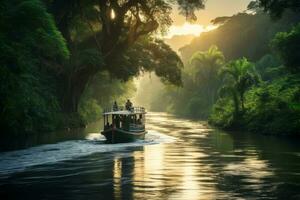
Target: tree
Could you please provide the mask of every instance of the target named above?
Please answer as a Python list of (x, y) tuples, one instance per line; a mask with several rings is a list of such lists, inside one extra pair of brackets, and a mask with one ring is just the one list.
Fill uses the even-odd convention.
[[(183, 87), (179, 88), (170, 86), (160, 90), (161, 96), (156, 95), (155, 98), (156, 98), (153, 102), (158, 105), (163, 105), (169, 112), (173, 112), (180, 115), (205, 119), (210, 115), (211, 109), (213, 105), (216, 101), (217, 92), (221, 82), (218, 76), (218, 72), (224, 63), (225, 59), (223, 53), (215, 46), (211, 46), (210, 50), (204, 51), (199, 51), (193, 54), (189, 60), (189, 62), (186, 66), (182, 72)], [(162, 99), (165, 99), (166, 104), (161, 103)]]
[[(278, 32), (288, 30), (300, 21), (300, 16), (293, 12), (286, 12), (282, 17), (276, 21), (271, 20), (267, 14), (261, 12), (254, 14), (240, 13), (230, 17), (226, 17), (216, 18), (213, 22), (219, 25), (217, 29), (204, 33), (197, 37), (189, 44), (179, 49), (181, 56), (184, 63), (187, 63), (190, 57), (197, 51), (207, 51), (212, 45), (216, 45), (223, 53), (227, 60), (233, 60), (245, 57), (252, 61), (256, 61), (266, 54), (270, 52), (270, 42), (276, 34)], [(226, 40), (223, 38), (226, 37)]]
[(204, 97), (209, 99), (210, 105), (214, 105), (212, 104), (215, 103), (215, 99), (217, 91), (220, 85), (220, 80), (218, 76), (218, 72), (223, 65), (225, 61), (225, 57), (221, 51), (220, 52), (217, 46), (211, 46), (208, 51), (203, 52), (199, 51), (193, 54), (193, 55), (190, 60), (190, 64), (192, 65), (192, 75), (197, 84), (199, 88), (200, 89), (205, 90), (205, 91), (206, 96)]
[(266, 12), (269, 13), (272, 18), (277, 19), (281, 17), (283, 13), (286, 9), (290, 9), (297, 12), (300, 11), (300, 1), (298, 0), (254, 0), (256, 1), (251, 1), (248, 6), (248, 9), (253, 10), (261, 8)]
[(0, 105), (0, 117), (1, 119), (0, 126), (3, 133), (28, 133), (40, 131), (49, 131), (55, 129), (57, 125), (59, 108), (55, 90), (56, 81), (51, 71), (58, 71), (62, 70), (62, 63), (69, 58), (69, 52), (62, 36), (58, 30), (52, 17), (40, 1), (36, 0), (6, 0), (1, 2), (0, 7)]
[(277, 78), (282, 75), (283, 71), (283, 68), (282, 63), (277, 56), (276, 56), (272, 54), (267, 54), (264, 56), (259, 60), (255, 63), (255, 67), (257, 71), (260, 75), (262, 80), (265, 81), (271, 81), (276, 78)]
[(232, 61), (225, 65), (220, 71), (220, 76), (224, 78), (224, 82), (225, 84), (223, 88), (221, 89), (221, 93), (223, 93), (230, 94), (234, 103), (235, 109), (235, 115), (237, 116), (240, 112), (240, 111), (244, 112), (245, 108), (244, 107), (245, 100), (244, 97), (245, 93), (251, 86), (259, 81), (259, 78), (255, 70), (255, 68), (253, 64), (249, 62), (246, 58), (245, 58), (237, 60), (233, 61)]
[(294, 73), (300, 72), (300, 59), (299, 61), (300, 53), (300, 24), (297, 25), (289, 31), (287, 32), (281, 32), (277, 33), (271, 43), (272, 46), (275, 51), (279, 56), (289, 70)]
[[(81, 95), (89, 79), (99, 71), (108, 70), (115, 78), (121, 78), (125, 80), (134, 75), (138, 75), (138, 71), (143, 70), (143, 66), (135, 64), (128, 69), (126, 63), (130, 58), (124, 56), (128, 50), (140, 39), (153, 33), (159, 31), (164, 32), (172, 22), (170, 16), (173, 2), (176, 2), (179, 6), (181, 11), (190, 20), (195, 20), (194, 10), (205, 8), (202, 0), (179, 0), (175, 1), (161, 0), (152, 0), (148, 1), (140, 0), (128, 0), (124, 1), (114, 0), (103, 0), (99, 1), (93, 0), (86, 1), (80, 0), (62, 1), (64, 0), (50, 0), (46, 1), (49, 11), (53, 14), (59, 29), (66, 40), (72, 55), (68, 64), (67, 63), (66, 71), (60, 74), (63, 86), (62, 94), (63, 107), (66, 112), (76, 112), (78, 103)], [(158, 75), (171, 82), (174, 81), (172, 73), (178, 71), (180, 64), (171, 65), (165, 70), (166, 65), (162, 65), (155, 71)], [(164, 47), (164, 51), (169, 50), (168, 59), (176, 57), (175, 53)], [(88, 62), (88, 63), (80, 61), (82, 57), (87, 57), (94, 62)], [(154, 51), (158, 50), (157, 47), (149, 50)], [(177, 85), (178, 81), (173, 83)], [(162, 43), (159, 44), (162, 48)], [(157, 53), (152, 52), (153, 55)], [(168, 70), (171, 68), (175, 70)]]
[[(300, 24), (299, 24), (293, 28), (288, 32), (278, 32), (272, 41), (272, 47), (281, 58), (288, 69), (292, 72), (297, 72), (299, 69), (299, 64), (300, 64), (298, 60), (300, 49), (299, 43), (300, 39)], [(285, 10), (291, 10), (299, 14), (300, 8), (300, 0), (257, 0), (251, 2), (248, 6), (249, 9), (256, 9), (263, 8), (264, 11), (270, 14), (273, 19), (281, 19)], [(299, 20), (296, 21), (299, 22)]]

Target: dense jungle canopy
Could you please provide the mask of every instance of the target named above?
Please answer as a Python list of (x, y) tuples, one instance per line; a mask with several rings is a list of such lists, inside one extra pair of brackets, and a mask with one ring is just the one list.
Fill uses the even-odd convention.
[[(81, 126), (98, 118), (102, 108), (108, 105), (114, 100), (122, 100), (136, 92), (132, 78), (144, 72), (153, 72), (169, 88), (160, 93), (161, 98), (155, 98), (158, 103), (163, 97), (169, 100), (165, 106), (161, 102), (160, 107), (181, 114), (190, 114), (196, 117), (213, 118), (212, 123), (227, 127), (237, 123), (235, 119), (257, 106), (249, 105), (248, 99), (258, 100), (254, 94), (262, 93), (263, 98), (277, 99), (276, 94), (286, 90), (290, 99), (281, 99), (279, 104), (287, 109), (278, 110), (298, 116), (298, 99), (299, 48), (300, 34), (299, 0), (259, 0), (251, 2), (248, 7), (253, 13), (242, 13), (229, 17), (221, 17), (212, 21), (220, 28), (203, 34), (181, 49), (182, 59), (157, 35), (165, 34), (172, 22), (170, 15), (175, 6), (188, 21), (196, 21), (195, 11), (205, 8), (205, 1), (201, 0), (84, 0), (2, 0), (0, 5), (0, 105), (1, 129), (8, 133), (50, 131), (57, 129)], [(230, 71), (231, 67), (242, 70), (231, 78), (228, 72), (220, 80), (219, 71)], [(288, 83), (289, 87), (273, 89), (273, 83), (281, 86)], [(261, 110), (254, 110), (257, 120), (261, 115)], [(221, 89), (228, 92), (220, 99)], [(292, 132), (300, 125), (295, 121)], [(249, 91), (258, 84), (257, 92)], [(225, 111), (217, 108), (225, 102), (226, 106), (221, 106)], [(233, 104), (240, 109), (234, 111)], [(239, 65), (252, 67), (240, 67)], [(175, 108), (181, 108), (177, 112)], [(287, 104), (282, 104), (281, 100)]]
[[(173, 50), (162, 41), (154, 37), (154, 32), (164, 32), (171, 23), (170, 14), (173, 5), (178, 4), (181, 13), (185, 15), (188, 20), (195, 20), (194, 10), (205, 8), (202, 1), (165, 1), (161, 0), (145, 1), (133, 0), (123, 1), (117, 0), (89, 1), (75, 0), (70, 1), (56, 0), (5, 0), (0, 2), (0, 24), (1, 30), (0, 34), (1, 94), (1, 127), (10, 132), (17, 132), (21, 130), (28, 132), (40, 130), (50, 130), (64, 125), (61, 121), (73, 121), (74, 126), (83, 123), (81, 118), (78, 114), (78, 107), (81, 98), (88, 84), (94, 85), (92, 79), (99, 79), (98, 84), (109, 87), (107, 94), (97, 90), (104, 96), (111, 96), (110, 92), (115, 88), (108, 85), (117, 85), (116, 79), (126, 81), (144, 71), (153, 71), (164, 81), (177, 85), (181, 84), (181, 72), (182, 64), (180, 59)], [(110, 78), (102, 78), (104, 72), (108, 72)]]
[(299, 73), (300, 40), (299, 27), (300, 18), (298, 1), (252, 1), (248, 7), (251, 12), (238, 13), (232, 16), (221, 16), (211, 21), (219, 27), (204, 33), (192, 40), (190, 44), (186, 45), (179, 49), (183, 62), (185, 66), (182, 73), (183, 88), (178, 88), (171, 86), (156, 85), (156, 89), (151, 98), (147, 99), (149, 107), (154, 110), (164, 110), (178, 115), (207, 120), (214, 125), (226, 129), (239, 129), (268, 134), (299, 135), (300, 104), (299, 93), (300, 84)]

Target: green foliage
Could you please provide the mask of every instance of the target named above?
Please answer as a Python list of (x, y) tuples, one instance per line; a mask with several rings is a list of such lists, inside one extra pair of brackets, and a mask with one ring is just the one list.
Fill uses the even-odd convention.
[(246, 58), (243, 58), (238, 60), (227, 63), (220, 71), (220, 76), (222, 76), (224, 80), (224, 85), (221, 89), (221, 92), (226, 94), (226, 93), (230, 95), (231, 96), (235, 106), (235, 115), (238, 116), (240, 112), (244, 112), (244, 100), (245, 102), (244, 96), (245, 92), (253, 85), (259, 81), (259, 76), (256, 72), (254, 65), (247, 60)]
[(53, 71), (58, 68), (58, 65), (50, 65), (50, 63), (56, 63), (63, 62), (68, 56), (68, 51), (61, 35), (57, 30), (55, 26), (52, 18), (40, 2), (36, 0), (21, 1), (15, 0), (13, 1), (3, 1), (0, 8), (0, 25), (1, 29), (0, 36), (0, 86), (0, 105), (1, 131), (8, 133), (15, 133), (45, 131), (49, 131), (53, 130), (59, 126), (59, 120), (58, 113), (60, 109), (55, 93), (55, 84), (54, 77), (48, 71)]
[[(177, 54), (167, 45), (161, 40), (146, 37), (141, 39), (138, 41), (115, 61), (110, 71), (117, 70), (113, 72), (113, 76), (127, 81), (130, 77), (139, 75), (141, 71), (144, 72), (154, 72), (165, 83), (173, 84), (178, 86), (182, 84), (181, 75), (181, 71), (183, 67), (181, 60)], [(120, 70), (119, 66), (123, 66)]]
[(251, 131), (269, 134), (294, 134), (292, 135), (299, 134), (300, 124), (299, 94), (300, 90), (300, 82), (299, 77), (293, 76), (288, 76), (281, 78), (279, 78), (271, 83), (267, 84), (263, 84), (259, 87), (252, 89), (247, 95), (247, 104), (246, 106), (248, 110), (245, 119), (245, 124), (247, 125), (247, 129)]
[(217, 75), (219, 70), (224, 63), (225, 59), (225, 58), (222, 52), (220, 51), (219, 50), (217, 46), (211, 46), (207, 52), (195, 52), (190, 59), (190, 63), (192, 67), (191, 72), (194, 76), (195, 81), (199, 83), (211, 85), (214, 82), (218, 83), (218, 79)]
[(166, 93), (170, 98), (170, 104), (173, 105), (169, 107), (171, 111), (177, 114), (180, 114), (191, 117), (206, 118), (209, 116), (211, 109), (213, 105), (217, 99), (217, 92), (220, 86), (221, 82), (218, 76), (218, 72), (224, 63), (225, 59), (223, 53), (215, 46), (211, 46), (208, 51), (200, 52), (195, 52), (190, 59), (189, 64), (184, 70), (183, 77), (183, 88), (178, 89), (170, 87)]
[(84, 122), (87, 123), (95, 121), (101, 118), (102, 114), (102, 110), (103, 111), (101, 107), (98, 103), (97, 100), (90, 98), (86, 98), (85, 101), (82, 102), (79, 107), (79, 113)]
[(216, 45), (223, 53), (227, 60), (233, 60), (245, 57), (252, 61), (256, 61), (270, 52), (269, 42), (274, 37), (277, 32), (287, 30), (300, 21), (300, 15), (290, 12), (286, 12), (281, 19), (275, 22), (271, 20), (269, 16), (260, 12), (254, 15), (252, 14), (241, 13), (230, 17), (216, 19), (215, 22), (220, 26), (216, 29), (202, 34), (194, 39), (190, 44), (183, 47), (180, 50), (183, 62), (188, 64), (188, 61), (193, 54), (198, 51), (207, 51), (212, 45)]
[[(299, 35), (300, 25), (291, 28), (300, 21), (299, 14), (288, 11), (284, 12), (281, 19), (274, 22), (257, 8), (264, 6), (257, 4), (255, 15), (243, 13), (230, 17), (219, 17), (212, 22), (221, 26), (217, 29), (201, 35), (190, 44), (180, 49), (186, 66), (183, 72), (183, 88), (176, 88), (170, 87), (163, 91), (165, 102), (168, 102), (167, 111), (186, 116), (201, 118), (209, 116), (209, 123), (225, 129), (240, 129), (269, 134), (292, 135), (299, 135), (300, 122), (299, 73), (294, 73), (299, 71)], [(216, 89), (220, 91), (219, 99), (214, 99), (209, 91), (215, 91)], [(286, 6), (291, 6), (285, 2), (295, 3), (295, 1), (281, 1)], [(224, 56), (231, 61), (225, 64)], [(279, 58), (273, 55), (272, 51), (278, 54)], [(218, 72), (223, 81), (217, 78)], [(295, 74), (290, 75), (287, 69)], [(220, 50), (212, 46), (217, 45)], [(280, 11), (281, 15), (284, 8)], [(267, 10), (272, 12), (276, 10)]]
[[(141, 1), (95, 0), (85, 1), (71, 0), (67, 2), (56, 0), (53, 1), (47, 1), (48, 9), (53, 15), (56, 21), (57, 26), (66, 40), (70, 49), (72, 57), (69, 62), (65, 64), (68, 70), (62, 72), (64, 79), (64, 86), (60, 88), (64, 101), (62, 103), (64, 111), (69, 112), (76, 112), (78, 107), (78, 103), (86, 85), (97, 72), (103, 71), (107, 71), (114, 77), (126, 81), (135, 76), (139, 75), (140, 71), (154, 71), (163, 81), (177, 85), (181, 85), (181, 68), (182, 64), (178, 56), (165, 44), (160, 40), (156, 40), (149, 38), (159, 31), (164, 33), (172, 22), (171, 17), (172, 5), (177, 4), (187, 17), (194, 16), (194, 11), (203, 8), (203, 0), (189, 1), (184, 0), (172, 1), (165, 0), (151, 1)], [(112, 11), (116, 14), (113, 18), (111, 15)]]
[(248, 4), (248, 9), (252, 9), (257, 10), (255, 9), (261, 8), (266, 12), (270, 14), (271, 17), (276, 19), (280, 18), (286, 9), (290, 9), (294, 11), (300, 11), (300, 4), (299, 0), (254, 0), (256, 1), (251, 1), (249, 5)]
[(230, 129), (235, 126), (234, 125), (236, 118), (234, 115), (235, 111), (235, 107), (234, 103), (230, 97), (222, 97), (224, 98), (219, 98), (215, 105), (213, 107), (212, 111), (209, 116), (208, 121), (210, 124), (214, 125), (223, 129)]
[(300, 126), (300, 108), (299, 110), (300, 101), (299, 97), (300, 91), (300, 81), (299, 77), (290, 75), (275, 79), (271, 82), (266, 82), (262, 83), (258, 86), (251, 89), (246, 93), (245, 111), (238, 119), (234, 117), (234, 106), (231, 99), (227, 98), (222, 98), (218, 100), (209, 119), (210, 123), (222, 128), (232, 129), (235, 128), (247, 130), (253, 132), (277, 135), (298, 135)]
[(272, 41), (272, 44), (273, 48), (278, 54), (283, 61), (286, 67), (292, 72), (300, 72), (300, 63), (299, 59), (300, 55), (300, 24), (299, 24), (290, 30), (291, 31), (277, 33), (275, 37)]
[[(13, 48), (18, 49), (20, 48), (28, 53), (36, 54), (35, 58), (36, 57), (40, 60), (45, 59), (62, 61), (68, 57), (69, 53), (64, 42), (62, 35), (58, 31), (52, 18), (46, 11), (43, 5), (37, 0), (30, 0), (22, 1), (14, 0), (12, 1), (4, 1), (1, 8), (1, 15), (0, 24), (3, 31), (1, 31), (1, 39)], [(27, 56), (33, 57), (33, 55), (29, 54)]]
[(93, 67), (97, 69), (102, 69), (104, 65), (103, 55), (98, 51), (96, 49), (90, 48), (81, 48), (83, 49), (79, 49), (73, 53), (70, 57), (69, 62), (66, 64), (63, 72), (69, 75), (76, 71), (80, 71), (80, 70), (84, 69), (85, 66), (88, 66)]
[[(170, 112), (191, 117), (201, 117), (209, 115), (209, 123), (225, 129), (240, 129), (269, 134), (288, 134), (295, 135), (299, 134), (299, 116), (300, 112), (299, 105), (299, 64), (298, 60), (299, 54), (299, 35), (300, 25), (291, 28), (300, 21), (299, 14), (288, 11), (284, 12), (281, 19), (274, 22), (257, 8), (256, 14), (240, 14), (230, 17), (219, 17), (212, 22), (221, 26), (217, 29), (203, 34), (192, 41), (192, 43), (180, 49), (186, 66), (182, 74), (184, 86), (180, 89), (171, 88), (164, 92), (165, 98), (170, 103), (168, 107)], [(211, 97), (207, 91), (212, 91), (212, 88), (219, 88), (220, 95), (217, 100), (209, 101)], [(221, 51), (218, 56), (212, 56), (209, 52), (213, 52), (212, 45), (217, 45)], [(227, 59), (232, 60), (225, 64), (222, 51)], [(219, 58), (223, 64), (219, 65), (214, 61)], [(219, 72), (222, 81), (215, 78)], [(271, 53), (276, 52), (279, 58)], [(295, 75), (289, 75), (291, 71)], [(219, 66), (223, 66), (220, 71)]]
[[(145, 3), (141, 3), (134, 1), (127, 2), (111, 1), (84, 1), (86, 2), (74, 0), (66, 2), (58, 0), (52, 1), (45, 1), (47, 10), (41, 0), (5, 0), (0, 2), (0, 57), (1, 73), (0, 77), (1, 89), (0, 109), (1, 127), (8, 132), (16, 133), (20, 130), (26, 132), (49, 131), (58, 128), (63, 128), (75, 127), (99, 118), (101, 109), (111, 104), (113, 100), (125, 101), (125, 99), (132, 95), (134, 88), (131, 78), (138, 75), (142, 71), (154, 71), (166, 83), (180, 85), (182, 64), (180, 59), (174, 51), (162, 41), (153, 39), (148, 36), (159, 29), (163, 31), (171, 24), (170, 15), (171, 5), (176, 2), (160, 1), (153, 1)], [(112, 9), (116, 12), (115, 20), (105, 13)], [(183, 5), (185, 1), (179, 1), (179, 5)], [(129, 82), (125, 83), (115, 78), (121, 79)], [(78, 105), (80, 101), (79, 112), (78, 114)], [(135, 9), (138, 3), (139, 9)], [(137, 16), (134, 12), (140, 12)], [(139, 17), (143, 14), (143, 20)], [(198, 2), (194, 2), (195, 7)]]
[(280, 77), (281, 75), (286, 73), (286, 72), (283, 66), (280, 65), (282, 64), (281, 62), (278, 58), (271, 54), (267, 54), (264, 56), (259, 60), (255, 63), (255, 67), (257, 71), (260, 75), (262, 80), (265, 81), (271, 81), (276, 78)]
[(197, 19), (196, 14), (195, 16), (195, 11), (200, 9), (204, 9), (205, 5), (204, 6), (205, 2), (204, 0), (177, 0), (177, 2), (179, 6), (179, 11), (182, 15), (186, 16), (187, 20), (192, 21), (196, 21)]
[(135, 87), (132, 81), (124, 82), (117, 79), (111, 78), (108, 72), (98, 72), (94, 77), (89, 83), (81, 98), (79, 105), (79, 113), (83, 121), (87, 123), (95, 121), (101, 118), (102, 114), (103, 108), (110, 108), (116, 100), (119, 105), (123, 106), (127, 99), (132, 96), (135, 91)]
[[(39, 131), (47, 131), (54, 130), (58, 124), (57, 113), (59, 109), (58, 103), (50, 88), (45, 85), (41, 85), (42, 80), (37, 77), (37, 73), (34, 75), (29, 72), (24, 72), (18, 76), (5, 67), (1, 67), (1, 90), (0, 94), (2, 98), (0, 102), (1, 106), (1, 129), (8, 133), (17, 133), (25, 131), (27, 133)], [(34, 68), (29, 68), (35, 70)]]
[[(194, 20), (195, 18), (194, 12), (204, 7), (203, 0), (188, 1), (184, 0), (172, 1), (166, 0), (144, 1), (93, 0), (85, 1), (71, 0), (67, 2), (59, 0), (46, 1), (48, 9), (53, 15), (56, 21), (57, 26), (66, 40), (71, 52), (70, 60), (64, 64), (65, 69), (59, 72), (61, 87), (58, 88), (62, 101), (61, 103), (63, 111), (68, 113), (77, 112), (81, 96), (90, 80), (99, 72), (108, 71), (112, 77), (126, 81), (139, 74), (143, 71), (154, 71), (157, 76), (159, 76), (164, 83), (170, 83), (178, 86), (182, 84), (181, 76), (182, 62), (176, 53), (167, 45), (161, 40), (151, 38), (158, 32), (165, 33), (168, 27), (172, 24), (171, 15), (172, 8), (175, 4), (179, 6), (180, 11), (188, 18)], [(110, 13), (115, 12), (114, 18)]]
[[(59, 128), (75, 127), (96, 120), (101, 116), (102, 108), (109, 107), (115, 99), (120, 105), (135, 92), (132, 78), (143, 72), (153, 72), (166, 85), (164, 89), (153, 91), (156, 95), (156, 101), (148, 101), (151, 107), (193, 117), (205, 118), (210, 114), (210, 122), (224, 128), (229, 128), (243, 126), (250, 131), (280, 134), (297, 134), (299, 129), (299, 103), (300, 99), (299, 82), (299, 62), (300, 24), (287, 32), (281, 32), (287, 30), (300, 21), (300, 16), (289, 11), (285, 12), (280, 20), (273, 22), (258, 10), (256, 15), (243, 13), (230, 17), (219, 17), (212, 22), (221, 25), (218, 29), (202, 34), (189, 45), (181, 49), (186, 69), (176, 53), (162, 41), (151, 37), (158, 31), (164, 32), (171, 23), (170, 14), (174, 3), (178, 3), (180, 12), (190, 20), (195, 20), (194, 11), (204, 8), (203, 0), (151, 1), (98, 1), (94, 0), (86, 1), (71, 0), (67, 2), (59, 0), (47, 1), (47, 10), (40, 0), (3, 0), (0, 5), (0, 106), (1, 130), (8, 133), (25, 133), (50, 131)], [(295, 0), (282, 1), (260, 0), (252, 3), (252, 7), (259, 6), (279, 17), (287, 7), (298, 12), (300, 4)], [(279, 30), (271, 45), (284, 64), (295, 75), (290, 75), (275, 57), (269, 54), (269, 42)], [(218, 77), (218, 72), (225, 63), (225, 57), (230, 60), (239, 59), (228, 63), (220, 72), (225, 75), (223, 82)], [(255, 66), (265, 82), (256, 85), (258, 78)], [(223, 83), (223, 95), (217, 101), (217, 92)], [(116, 14), (114, 19), (109, 13), (112, 9)], [(247, 59), (257, 61), (254, 67)], [(172, 85), (184, 86), (182, 89)]]

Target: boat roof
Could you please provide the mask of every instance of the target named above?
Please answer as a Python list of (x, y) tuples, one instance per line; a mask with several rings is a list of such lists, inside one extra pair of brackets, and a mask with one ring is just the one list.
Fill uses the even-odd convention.
[(140, 114), (144, 114), (147, 112), (133, 112), (126, 110), (122, 110), (124, 111), (116, 111), (108, 112), (104, 112), (103, 115), (131, 115)]
[(126, 110), (122, 109), (118, 110), (107, 110), (102, 114), (105, 115), (133, 115), (142, 114), (146, 114), (146, 112), (144, 108), (142, 107), (134, 107), (130, 110)]

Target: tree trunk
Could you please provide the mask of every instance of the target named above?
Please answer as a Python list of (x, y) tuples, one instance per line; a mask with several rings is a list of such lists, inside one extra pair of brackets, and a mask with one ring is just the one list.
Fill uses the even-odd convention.
[(242, 111), (243, 113), (245, 109), (244, 106), (244, 94), (242, 93), (240, 94), (240, 98)]
[(61, 88), (63, 90), (62, 93), (62, 106), (63, 112), (68, 113), (76, 113), (78, 110), (78, 106), (80, 99), (89, 80), (96, 74), (99, 69), (97, 67), (91, 66), (87, 66), (85, 67), (81, 67), (80, 70), (73, 72), (70, 76), (66, 75), (65, 81), (65, 87)]
[(238, 96), (234, 91), (232, 95), (233, 95), (234, 106), (235, 110), (235, 117), (238, 117), (240, 111), (239, 106), (240, 108), (239, 104), (239, 100)]
[(84, 85), (77, 85), (77, 89), (75, 86), (74, 88), (74, 83), (70, 83), (66, 85), (66, 86), (64, 94), (63, 93), (62, 106), (63, 112), (69, 114), (73, 113), (77, 113), (78, 109), (78, 106), (81, 94), (82, 94), (84, 89)]

